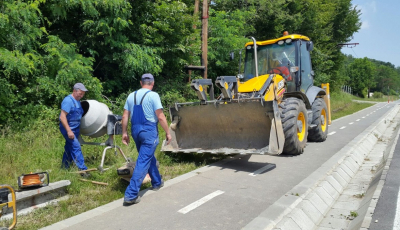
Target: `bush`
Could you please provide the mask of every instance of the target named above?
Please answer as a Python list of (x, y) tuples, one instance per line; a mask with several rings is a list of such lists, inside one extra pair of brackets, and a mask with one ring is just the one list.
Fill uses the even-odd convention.
[(391, 89), (390, 90), (390, 95), (398, 95), (398, 94), (395, 90)]
[(383, 98), (384, 94), (380, 92), (374, 92), (372, 96), (374, 98)]

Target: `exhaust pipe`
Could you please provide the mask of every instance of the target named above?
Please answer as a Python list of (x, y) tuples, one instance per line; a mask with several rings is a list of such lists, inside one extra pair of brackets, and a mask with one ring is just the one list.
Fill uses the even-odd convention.
[(253, 40), (254, 46), (254, 57), (256, 72), (256, 77), (260, 76), (258, 74), (258, 65), (257, 52), (257, 48), (256, 39), (253, 37), (250, 38)]

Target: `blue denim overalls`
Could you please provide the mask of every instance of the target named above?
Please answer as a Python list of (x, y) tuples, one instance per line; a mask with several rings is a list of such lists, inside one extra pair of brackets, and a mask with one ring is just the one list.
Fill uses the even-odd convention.
[(155, 187), (159, 186), (161, 183), (161, 178), (160, 174), (156, 165), (156, 159), (154, 153), (159, 142), (158, 133), (158, 127), (157, 129), (158, 122), (156, 123), (149, 121), (145, 117), (142, 105), (143, 100), (147, 94), (152, 91), (147, 91), (143, 96), (139, 105), (136, 104), (136, 96), (137, 92), (135, 92), (134, 102), (133, 113), (131, 120), (131, 133), (134, 140), (136, 144), (136, 147), (139, 153), (134, 170), (130, 183), (125, 192), (125, 200), (130, 200), (135, 199), (138, 195), (141, 185), (147, 173), (149, 173), (151, 180), (152, 186)]
[(69, 138), (67, 132), (62, 124), (60, 122), (60, 131), (66, 140), (64, 149), (65, 149), (62, 161), (62, 167), (69, 168), (73, 160), (77, 166), (81, 170), (85, 170), (87, 169), (86, 165), (85, 165), (80, 143), (77, 139), (80, 133), (80, 122), (82, 117), (83, 111), (82, 107), (79, 101), (77, 101), (70, 95), (66, 97), (68, 97), (71, 99), (74, 105), (69, 112), (66, 117), (67, 117), (68, 124), (75, 136), (73, 140)]

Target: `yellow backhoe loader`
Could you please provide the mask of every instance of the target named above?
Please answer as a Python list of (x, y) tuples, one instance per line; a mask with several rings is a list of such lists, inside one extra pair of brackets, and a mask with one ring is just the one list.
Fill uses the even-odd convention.
[[(211, 79), (196, 79), (191, 82), (191, 88), (196, 91), (199, 101), (188, 103), (176, 103), (170, 109), (172, 142), (167, 146), (164, 141), (161, 151), (192, 153), (196, 152), (200, 153), (204, 152), (228, 154), (284, 154), (297, 155), (303, 152), (307, 141), (320, 142), (326, 141), (330, 119), (329, 84), (324, 84), (320, 87), (313, 86), (314, 78), (314, 71), (312, 70), (310, 53), (313, 48), (313, 44), (308, 37), (296, 34), (289, 35), (286, 31), (283, 36), (276, 39), (257, 42), (253, 37), (245, 46), (244, 71), (236, 76), (221, 76), (217, 78), (215, 84), (220, 90), (222, 94), (214, 100), (214, 88)], [(206, 93), (205, 87), (209, 88), (209, 99)]]

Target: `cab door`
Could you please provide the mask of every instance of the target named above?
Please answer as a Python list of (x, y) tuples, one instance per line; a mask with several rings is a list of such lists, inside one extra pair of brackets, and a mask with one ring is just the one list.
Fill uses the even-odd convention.
[(309, 49), (307, 49), (307, 41), (305, 41), (301, 40), (299, 46), (300, 44), (300, 49), (299, 47), (300, 53), (300, 91), (304, 93), (306, 93), (307, 89), (313, 85), (313, 77), (314, 73), (312, 70), (311, 59)]

